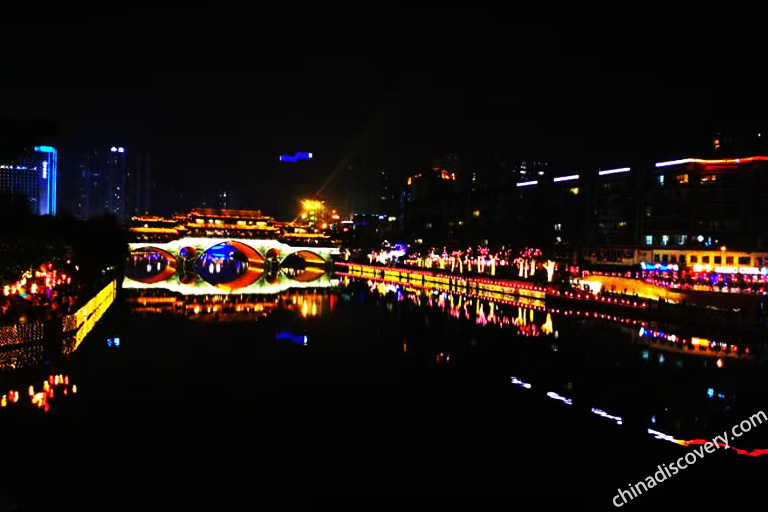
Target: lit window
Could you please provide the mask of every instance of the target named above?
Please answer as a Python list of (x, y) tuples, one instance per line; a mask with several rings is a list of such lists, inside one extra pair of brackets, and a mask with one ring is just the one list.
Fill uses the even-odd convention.
[(646, 209), (646, 216), (648, 216), (648, 217), (652, 215), (652, 206), (647, 206)]
[(656, 180), (658, 184), (663, 186), (664, 184), (664, 175), (659, 175)]
[(562, 225), (559, 223), (554, 225), (554, 230), (557, 231), (561, 231), (562, 229)]
[(681, 174), (676, 176), (678, 184), (684, 184), (689, 182), (689, 178), (688, 174)]
[(578, 195), (579, 193), (579, 189), (578, 187), (574, 187), (569, 190), (569, 194), (570, 193), (574, 195)]
[(669, 241), (669, 236), (667, 235), (662, 235), (661, 240), (661, 245), (667, 245)]
[(651, 235), (646, 235), (645, 237), (645, 241), (646, 245), (652, 245), (653, 243), (653, 236)]
[(710, 174), (706, 175), (702, 175), (701, 178), (701, 182), (702, 184), (706, 184), (713, 183), (717, 181), (717, 176), (713, 174)]
[(618, 227), (625, 227), (627, 226), (627, 222), (625, 221), (621, 221), (619, 222), (618, 223)]
[(479, 210), (475, 210), (474, 212), (473, 210), (473, 217), (477, 218), (478, 217), (480, 216), (480, 212)]

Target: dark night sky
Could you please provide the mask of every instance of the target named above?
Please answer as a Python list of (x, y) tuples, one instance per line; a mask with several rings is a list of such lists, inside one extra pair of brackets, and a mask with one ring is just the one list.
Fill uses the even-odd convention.
[[(697, 138), (719, 123), (760, 121), (766, 114), (759, 77), (751, 71), (763, 51), (759, 39), (734, 32), (651, 31), (639, 30), (611, 33), (516, 30), (513, 24), (490, 23), (493, 18), (429, 18), (379, 29), (309, 28), (266, 29), (245, 25), (213, 25), (201, 20), (156, 19), (151, 23), (128, 17), (88, 30), (56, 30), (30, 40), (17, 31), (5, 32), (2, 50), (0, 117), (6, 127), (20, 121), (50, 120), (58, 130), (52, 142), (66, 148), (99, 144), (146, 148), (154, 154), (158, 188), (166, 194), (182, 189), (191, 198), (216, 188), (236, 188), (243, 204), (285, 219), (293, 213), (299, 196), (317, 190), (343, 162), (362, 162), (365, 167), (386, 167), (399, 177), (428, 162), (428, 156), (448, 151), (461, 153), (464, 167), (481, 165), (487, 155), (540, 156), (563, 168), (622, 165), (636, 157), (686, 157)], [(318, 157), (310, 163), (287, 165), (276, 162), (280, 153), (310, 150)], [(371, 180), (337, 171), (325, 190), (331, 194), (340, 180)]]

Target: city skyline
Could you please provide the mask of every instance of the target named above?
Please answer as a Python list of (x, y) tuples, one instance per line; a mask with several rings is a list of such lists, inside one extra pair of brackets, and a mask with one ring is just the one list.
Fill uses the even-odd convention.
[[(79, 148), (118, 144), (142, 148), (154, 155), (157, 187), (189, 197), (200, 197), (209, 189), (238, 190), (244, 205), (288, 217), (299, 199), (321, 190), (344, 197), (342, 180), (375, 180), (379, 169), (389, 171), (396, 185), (440, 154), (459, 153), (467, 170), (486, 168), (491, 154), (505, 154), (509, 160), (546, 159), (554, 167), (623, 166), (642, 158), (671, 159), (693, 156), (718, 129), (760, 130), (765, 111), (756, 83), (703, 72), (696, 80), (682, 69), (706, 69), (723, 61), (734, 67), (749, 63), (758, 50), (748, 35), (721, 41), (703, 53), (707, 33), (692, 31), (627, 31), (568, 43), (567, 35), (548, 31), (486, 31), (487, 17), (460, 23), (450, 19), (437, 26), (466, 34), (462, 39), (441, 38), (438, 43), (419, 30), (417, 23), (390, 30), (262, 30), (246, 34), (213, 30), (214, 41), (196, 34), (194, 19), (188, 29), (169, 30), (162, 23), (148, 24), (141, 43), (125, 43), (122, 38), (133, 29), (129, 19), (111, 25), (108, 34), (98, 29), (99, 45), (84, 35), (51, 31), (25, 46), (8, 52), (2, 85), (7, 101), (0, 110), (4, 136), (17, 121), (65, 152)], [(291, 164), (279, 161), (279, 155), (313, 151), (314, 159)]]
[[(762, 33), (719, 16), (715, 25), (641, 6), (542, 5), (534, 16), (516, 4), (477, 16), (464, 4), (459, 14), (403, 15), (418, 6), (393, 3), (345, 7), (322, 4), (322, 15), (307, 18), (304, 4), (277, 15), (261, 4), (228, 17), (180, 8), (171, 16), (126, 5), (99, 5), (71, 21), (45, 8), (27, 18), (7, 16), (0, 38), (0, 420), (9, 434), (3, 452), (0, 510), (67, 510), (87, 497), (106, 505), (144, 489), (165, 491), (175, 510), (206, 488), (220, 498), (243, 486), (256, 508), (273, 494), (281, 509), (297, 500), (313, 510), (361, 488), (402, 508), (454, 509), (483, 510), (502, 501), (592, 510), (640, 501), (647, 509), (682, 502), (692, 509), (727, 511), (764, 502), (763, 465), (768, 459), (768, 107), (759, 69), (764, 57)], [(666, 485), (655, 487), (708, 453), (714, 456)]]

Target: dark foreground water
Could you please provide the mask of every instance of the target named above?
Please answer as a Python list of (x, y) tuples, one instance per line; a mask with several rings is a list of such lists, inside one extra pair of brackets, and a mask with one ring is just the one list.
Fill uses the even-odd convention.
[[(178, 509), (213, 495), (217, 509), (234, 509), (229, 500), (246, 496), (249, 508), (352, 505), (363, 510), (377, 506), (485, 509), (614, 508), (611, 502), (618, 490), (640, 481), (694, 448), (654, 438), (648, 428), (680, 440), (708, 439), (762, 409), (767, 411), (765, 367), (748, 358), (716, 358), (646, 341), (636, 324), (582, 317), (534, 304), (534, 308), (393, 287), (350, 281), (337, 290), (290, 291), (277, 296), (231, 298), (223, 304), (210, 297), (174, 297), (155, 290), (134, 292), (118, 301), (69, 361), (52, 362), (53, 367), (3, 373), (1, 391), (38, 388), (51, 375), (67, 376), (67, 385), (55, 385), (47, 413), (31, 404), (28, 397), (2, 409), (2, 508), (19, 510), (75, 503), (85, 497), (111, 510), (152, 489), (142, 506), (149, 508), (164, 496), (163, 507)], [(625, 505), (643, 510), (670, 503), (686, 507), (745, 506), (760, 498), (768, 457), (749, 457), (721, 448)], [(762, 424), (738, 441), (740, 450), (768, 449), (768, 424)]]

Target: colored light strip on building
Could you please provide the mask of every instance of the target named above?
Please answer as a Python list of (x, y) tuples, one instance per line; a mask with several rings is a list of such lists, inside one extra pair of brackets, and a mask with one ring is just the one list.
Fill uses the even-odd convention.
[(735, 274), (744, 274), (757, 275), (761, 274), (764, 275), (768, 274), (768, 268), (746, 267), (736, 267), (720, 266), (716, 266), (714, 270), (716, 273)]
[(521, 187), (528, 186), (537, 185), (538, 183), (538, 181), (528, 181), (526, 182), (521, 182), (516, 184), (517, 187)]
[(654, 264), (649, 264), (641, 261), (641, 267), (643, 270), (658, 271), (678, 271), (679, 268), (677, 264), (662, 264), (658, 263)]
[(553, 182), (558, 182), (574, 180), (579, 179), (579, 175), (571, 175), (567, 176), (557, 177), (553, 179)]
[(768, 157), (762, 156), (754, 156), (756, 157), (751, 157), (732, 159), (704, 160), (706, 159), (689, 158), (664, 162), (655, 163), (655, 167), (663, 167), (681, 164), (691, 163), (710, 164), (733, 164), (748, 163), (756, 161), (768, 161)]
[(630, 168), (628, 167), (624, 167), (626, 168), (621, 168), (609, 170), (599, 171), (598, 174), (600, 176), (613, 174), (629, 172)]

